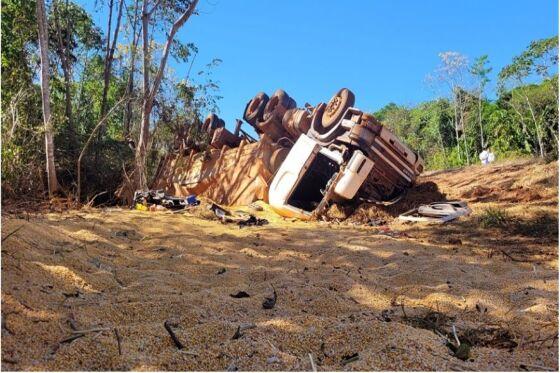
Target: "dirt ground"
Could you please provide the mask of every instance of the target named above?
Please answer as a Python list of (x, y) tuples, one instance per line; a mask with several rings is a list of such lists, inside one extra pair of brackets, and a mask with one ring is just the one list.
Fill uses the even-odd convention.
[[(270, 219), (268, 226), (241, 228), (216, 222), (203, 206), (190, 213), (148, 212), (108, 208), (41, 213), (2, 213), (2, 370), (312, 370), (311, 358), (319, 370), (558, 370), (558, 164), (518, 161), (485, 167), (475, 166), (456, 170), (426, 173), (400, 206), (383, 209), (361, 207), (354, 216), (342, 222), (304, 222), (284, 220), (265, 208), (256, 215)], [(398, 211), (417, 203), (429, 192), (432, 198), (465, 199), (473, 210), (473, 215), (444, 225), (406, 224), (393, 219)], [(453, 325), (461, 344), (471, 346), (468, 356), (454, 357)], [(163, 325), (167, 320), (184, 348), (179, 351)], [(262, 302), (276, 290), (278, 300), (272, 309), (263, 309)], [(242, 290), (250, 297), (231, 297)]]

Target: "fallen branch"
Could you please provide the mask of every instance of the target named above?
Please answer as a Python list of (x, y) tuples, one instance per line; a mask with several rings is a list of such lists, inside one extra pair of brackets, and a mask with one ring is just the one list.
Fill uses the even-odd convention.
[(6, 357), (2, 357), (2, 362), (13, 364), (18, 364), (19, 362), (18, 360), (12, 359)]
[(97, 124), (94, 128), (85, 144), (80, 153), (77, 162), (77, 188), (76, 199), (79, 203), (80, 200), (81, 188), (81, 165), (82, 159), (85, 153), (99, 128), (104, 124), (113, 112), (115, 110), (124, 102), (131, 99), (124, 95), (107, 113)]
[(554, 340), (558, 339), (558, 333), (555, 333), (551, 335), (550, 336), (538, 339), (532, 340), (527, 341), (522, 344), (524, 346), (535, 343), (541, 342), (539, 346), (539, 348), (545, 343), (548, 341), (556, 341)]
[(548, 367), (538, 365), (528, 364), (520, 364), (520, 367), (524, 367), (528, 369), (531, 368), (535, 370), (556, 371), (556, 369)]
[(525, 262), (524, 260), (520, 260), (513, 257), (505, 251), (504, 250), (500, 250), (502, 253), (504, 255), (510, 259), (515, 262)]
[(85, 336), (85, 334), (74, 334), (58, 342), (60, 343), (58, 344), (69, 343), (77, 339)]
[(83, 330), (78, 330), (72, 331), (72, 334), (85, 334), (93, 332), (107, 331), (112, 329), (108, 327), (101, 327), (99, 328), (95, 328)]
[(231, 339), (234, 340), (239, 339), (242, 335), (243, 337), (243, 335), (240, 330), (241, 327), (239, 325), (235, 333)]
[(12, 235), (16, 233), (18, 231), (24, 226), (22, 225), (20, 226), (13, 231), (11, 232), (1, 239), (1, 242), (3, 242)]
[(243, 323), (245, 324), (241, 324), (239, 328), (240, 332), (251, 329), (256, 328), (256, 324), (252, 323)]
[(186, 355), (195, 356), (199, 356), (200, 354), (195, 352), (184, 350), (179, 350), (178, 352)]
[(103, 192), (98, 193), (92, 197), (88, 203), (87, 202), (86, 207), (91, 207), (91, 206), (97, 197), (104, 194), (108, 193), (107, 191), (103, 191)]
[(402, 301), (401, 304), (400, 304), (403, 315), (405, 320), (408, 319), (407, 315), (405, 311), (404, 304)]
[(311, 363), (312, 370), (313, 372), (317, 372), (317, 368), (313, 359), (313, 357), (311, 353), (308, 353), (309, 358)]
[(164, 326), (167, 331), (168, 332), (176, 347), (180, 350), (181, 350), (185, 347), (184, 346), (179, 340), (171, 328), (171, 326), (170, 322), (166, 320), (164, 323)]
[(456, 344), (458, 348), (461, 344), (459, 338), (458, 338), (455, 325), (453, 323), (452, 328), (453, 336), (454, 336), (456, 343)]
[(359, 353), (353, 353), (355, 354), (343, 356), (341, 363), (342, 365), (346, 365), (352, 362), (360, 360)]
[(114, 328), (114, 332), (117, 342), (119, 355), (122, 355), (121, 342), (121, 336), (119, 335), (118, 330), (117, 328)]

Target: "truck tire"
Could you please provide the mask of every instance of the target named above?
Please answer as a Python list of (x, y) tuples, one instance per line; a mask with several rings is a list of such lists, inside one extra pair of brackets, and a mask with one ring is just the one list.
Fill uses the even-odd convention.
[(325, 110), (322, 117), (321, 124), (323, 128), (327, 130), (329, 129), (341, 120), (345, 112), (348, 108), (353, 106), (355, 101), (355, 97), (353, 93), (347, 88), (343, 88), (338, 91), (329, 101)]
[(273, 115), (281, 121), (286, 111), (293, 108), (297, 106), (296, 102), (282, 89), (278, 89), (271, 97), (266, 106), (264, 110), (264, 120), (268, 120)]
[(247, 103), (244, 114), (243, 119), (253, 126), (256, 126), (259, 121), (262, 121), (265, 108), (270, 98), (263, 92), (259, 92), (256, 96)]
[(214, 130), (218, 128), (225, 127), (225, 122), (215, 114), (211, 113), (206, 118), (202, 126), (202, 131), (211, 134)]

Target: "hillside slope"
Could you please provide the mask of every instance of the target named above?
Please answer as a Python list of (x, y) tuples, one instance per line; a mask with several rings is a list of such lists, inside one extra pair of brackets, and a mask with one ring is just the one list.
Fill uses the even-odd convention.
[[(397, 209), (416, 205), (419, 200), (439, 197), (467, 200), (474, 215), (440, 226), (401, 223), (394, 219), (397, 210), (362, 207), (352, 218), (340, 223), (286, 221), (266, 209), (258, 215), (269, 219), (269, 226), (241, 228), (216, 222), (203, 207), (191, 213), (146, 212), (115, 209), (96, 209), (43, 214), (15, 214), (2, 216), (2, 369), (35, 370), (227, 370), (311, 370), (309, 352), (320, 370), (511, 370), (558, 369), (558, 340), (557, 163), (541, 164), (526, 160), (487, 167), (478, 166), (426, 174)], [(446, 343), (453, 342), (453, 324), (462, 343), (472, 345), (468, 360), (456, 358)], [(176, 335), (185, 346), (184, 351), (177, 350), (163, 325), (166, 320), (172, 321)], [(262, 302), (275, 288), (278, 296), (274, 309), (263, 309)], [(381, 218), (387, 223), (373, 227), (353, 223)], [(235, 331), (243, 324), (255, 324), (239, 336)], [(231, 297), (242, 290), (250, 296), (245, 298)]]

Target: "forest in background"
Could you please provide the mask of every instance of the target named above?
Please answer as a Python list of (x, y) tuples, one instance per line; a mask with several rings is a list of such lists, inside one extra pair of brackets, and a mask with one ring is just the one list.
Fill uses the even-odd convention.
[[(109, 197), (126, 179), (140, 188), (146, 186), (161, 156), (171, 149), (175, 132), (186, 126), (199, 123), (206, 114), (217, 111), (220, 97), (218, 84), (212, 77), (212, 72), (222, 60), (203, 61), (205, 68), (199, 71), (191, 71), (197, 54), (197, 46), (177, 39), (174, 34), (196, 13), (197, 0), (100, 0), (95, 3), (108, 14), (105, 25), (96, 25), (91, 14), (77, 3), (67, 0), (2, 0), (2, 199), (20, 196), (41, 197), (58, 192), (85, 202), (102, 191)], [(558, 40), (557, 36), (533, 42), (498, 73), (498, 82), (490, 82), (491, 56), (482, 56), (471, 62), (457, 51), (440, 53), (441, 64), (425, 80), (433, 90), (435, 99), (412, 107), (389, 104), (375, 114), (410, 146), (422, 155), (432, 170), (476, 163), (479, 151), (488, 146), (500, 157), (530, 155), (553, 159), (558, 157)], [(187, 72), (186, 79), (178, 79), (166, 65), (169, 58), (176, 59)], [(495, 86), (495, 99), (488, 99), (489, 86)], [(49, 104), (47, 117), (45, 113), (45, 100)], [(49, 171), (47, 159), (52, 160), (52, 166)]]
[[(550, 38), (532, 41), (526, 49), (512, 59), (511, 63), (500, 69), (496, 83), (490, 80), (492, 70), (489, 55), (480, 56), (471, 62), (466, 56), (454, 51), (439, 53), (440, 65), (426, 76), (426, 83), (434, 92), (436, 99), (412, 107), (400, 106), (392, 102), (373, 114), (390, 126), (399, 137), (423, 156), (428, 169), (441, 169), (479, 163), (478, 155), (484, 148), (489, 148), (500, 158), (531, 156), (553, 159), (558, 158), (558, 36)], [(488, 93), (494, 93), (495, 99), (488, 99)]]

